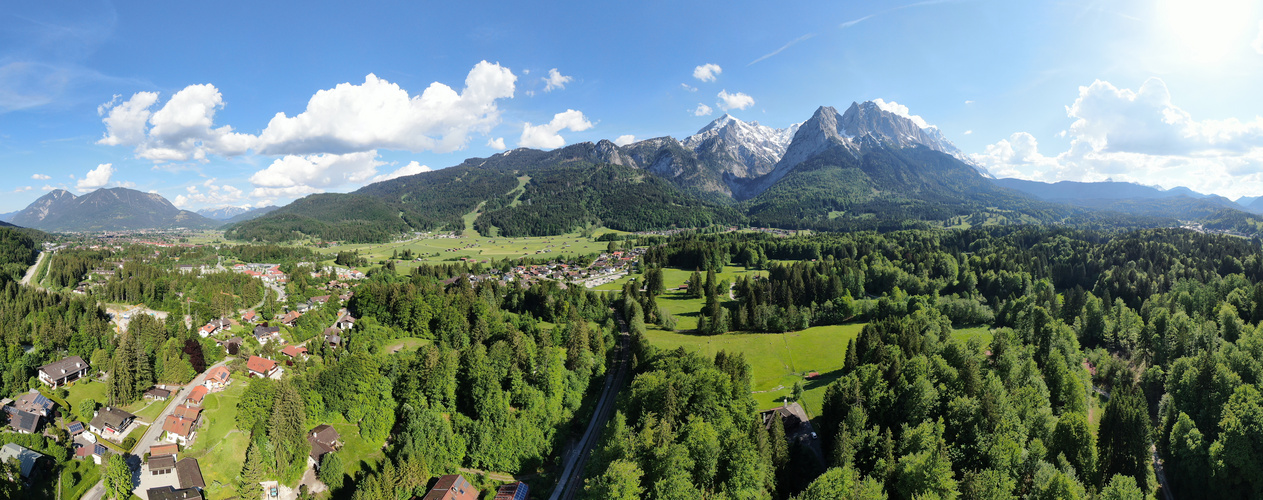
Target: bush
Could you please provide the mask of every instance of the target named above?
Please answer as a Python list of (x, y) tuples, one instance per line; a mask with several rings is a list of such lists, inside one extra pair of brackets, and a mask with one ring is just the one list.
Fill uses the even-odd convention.
[(124, 439), (122, 443), (122, 447), (128, 450), (130, 450), (135, 446), (136, 442), (136, 438), (132, 436), (129, 436)]

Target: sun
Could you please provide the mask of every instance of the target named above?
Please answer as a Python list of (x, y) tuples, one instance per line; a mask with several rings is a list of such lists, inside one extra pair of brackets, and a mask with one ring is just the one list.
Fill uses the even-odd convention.
[(1191, 62), (1211, 65), (1221, 62), (1234, 52), (1248, 48), (1259, 22), (1256, 2), (1252, 0), (1161, 0), (1158, 6), (1159, 30), (1176, 45), (1176, 51)]

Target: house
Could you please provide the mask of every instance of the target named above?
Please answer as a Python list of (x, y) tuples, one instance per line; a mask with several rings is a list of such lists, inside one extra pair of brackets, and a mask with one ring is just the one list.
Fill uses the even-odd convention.
[(95, 412), (95, 416), (89, 424), (89, 428), (92, 432), (107, 437), (115, 436), (124, 431), (132, 422), (136, 416), (120, 409), (110, 406), (105, 406)]
[(178, 451), (178, 445), (173, 443), (161, 444), (151, 445), (149, 453), (151, 458), (166, 455), (175, 456)]
[(43, 395), (36, 391), (31, 391), (20, 395), (12, 405), (19, 410), (35, 414), (47, 419), (51, 416), (54, 402)]
[(8, 415), (8, 425), (16, 432), (23, 434), (33, 434), (38, 432), (41, 420), (41, 417), (37, 414), (21, 410), (13, 406), (5, 406), (4, 410)]
[(477, 500), (479, 495), (479, 490), (472, 485), (460, 475), (445, 475), (440, 477), (435, 485), (421, 500)]
[(226, 352), (230, 355), (235, 355), (238, 353), (243, 342), (243, 339), (239, 337), (234, 337), (222, 342), (223, 348), (224, 346)]
[(326, 342), (330, 348), (336, 348), (342, 345), (341, 331), (333, 327), (329, 327), (323, 332)]
[(199, 490), (194, 488), (176, 489), (171, 486), (166, 486), (157, 488), (151, 488), (146, 491), (147, 500), (202, 500), (203, 496)]
[(299, 356), (306, 357), (308, 350), (303, 346), (291, 346), (284, 347), (281, 351), (281, 353), (293, 359), (299, 359)]
[(315, 304), (325, 304), (330, 300), (331, 296), (329, 295), (324, 295), (311, 298), (311, 302)]
[(196, 438), (196, 430), (200, 421), (201, 408), (186, 405), (182, 405), (175, 408), (173, 412), (167, 416), (162, 428), (166, 435), (166, 441), (187, 445)]
[(500, 486), (497, 490), (493, 500), (526, 500), (528, 497), (529, 488), (524, 482), (517, 482), (516, 483)]
[(287, 326), (294, 327), (300, 317), (301, 319), (302, 313), (295, 311), (289, 311), (288, 313), (278, 319), (283, 324)]
[(766, 427), (770, 428), (773, 416), (781, 418), (785, 432), (792, 434), (801, 426), (809, 421), (805, 411), (799, 403), (795, 402), (784, 406), (761, 412), (762, 421)]
[(7, 462), (11, 460), (15, 460), (19, 462), (19, 472), (21, 477), (28, 479), (38, 472), (36, 468), (40, 460), (44, 458), (44, 455), (14, 443), (8, 443), (0, 447), (0, 461)]
[(175, 470), (176, 461), (173, 455), (162, 455), (160, 456), (151, 456), (148, 465), (149, 475), (155, 476), (173, 473)]
[(206, 373), (206, 377), (203, 385), (206, 389), (216, 391), (221, 390), (231, 383), (231, 372), (226, 366), (217, 366), (212, 368)]
[(199, 385), (190, 391), (189, 395), (185, 399), (185, 404), (195, 404), (200, 406), (209, 390), (205, 385)]
[(199, 463), (196, 459), (187, 457), (176, 463), (176, 471), (180, 487), (183, 489), (198, 488), (205, 488), (206, 486), (201, 472)]
[(275, 361), (257, 356), (251, 356), (247, 362), (247, 367), (252, 377), (271, 377), (276, 373), (278, 368)]
[(336, 430), (331, 425), (323, 424), (312, 429), (308, 434), (307, 439), (311, 447), (311, 450), (309, 455), (310, 463), (313, 467), (318, 468), (321, 460), (325, 454), (335, 451), (341, 447), (340, 436)]
[(69, 434), (72, 438), (77, 436), (81, 434), (86, 430), (83, 423), (75, 421), (69, 424), (67, 428)]
[(78, 356), (70, 356), (59, 361), (42, 366), (38, 370), (38, 377), (41, 382), (53, 388), (57, 388), (87, 375), (90, 366)]
[(349, 313), (342, 316), (336, 321), (334, 326), (340, 330), (344, 331), (352, 329), (355, 325), (357, 319), (352, 316)]
[(162, 387), (155, 386), (144, 393), (143, 398), (149, 400), (165, 401), (170, 397), (171, 391)]
[(258, 318), (257, 312), (253, 310), (249, 310), (242, 314), (243, 321), (251, 322), (255, 322)]
[(258, 325), (253, 330), (253, 334), (261, 344), (265, 344), (270, 341), (275, 340), (279, 340), (280, 336), (279, 334), (280, 328), (278, 327), (271, 327), (263, 325)]

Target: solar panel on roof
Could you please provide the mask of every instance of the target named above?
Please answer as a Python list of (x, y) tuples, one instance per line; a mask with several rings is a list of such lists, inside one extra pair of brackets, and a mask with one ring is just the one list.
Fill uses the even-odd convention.
[(35, 399), (34, 402), (39, 405), (43, 406), (47, 406), (52, 402), (48, 398), (41, 394), (38, 394)]
[(78, 422), (74, 422), (69, 425), (68, 429), (72, 433), (81, 433), (84, 429), (82, 423)]

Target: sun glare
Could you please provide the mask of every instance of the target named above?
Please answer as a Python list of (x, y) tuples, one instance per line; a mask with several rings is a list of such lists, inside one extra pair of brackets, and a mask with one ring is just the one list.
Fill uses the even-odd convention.
[(1255, 3), (1251, 0), (1164, 0), (1159, 5), (1162, 34), (1176, 44), (1180, 53), (1191, 62), (1206, 64), (1218, 63), (1234, 52), (1248, 47), (1252, 36), (1251, 29), (1257, 29), (1258, 18), (1255, 12)]

